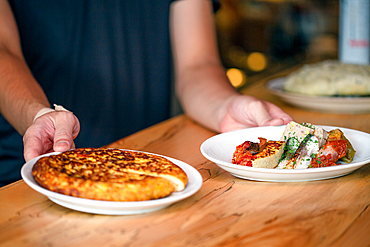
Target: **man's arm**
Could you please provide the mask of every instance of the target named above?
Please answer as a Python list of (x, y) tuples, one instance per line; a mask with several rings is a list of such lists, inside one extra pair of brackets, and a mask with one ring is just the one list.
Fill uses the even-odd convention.
[(10, 6), (6, 0), (0, 0), (0, 111), (2, 114), (15, 129), (22, 135), (24, 134), (27, 128), (31, 125), (33, 118), (40, 109), (50, 106), (48, 101), (43, 91), (33, 76), (24, 59), (21, 49), (20, 40), (17, 27)]
[(52, 112), (44, 115), (39, 118), (33, 123), (34, 118), (39, 111), (50, 106), (46, 96), (41, 87), (33, 76), (24, 58), (22, 53), (19, 35), (15, 20), (8, 1), (4, 0), (0, 0), (0, 112), (15, 129), (23, 136), (24, 146), (24, 154), (26, 161), (42, 154), (52, 151), (64, 151), (73, 147), (73, 139), (77, 136), (80, 127), (78, 119), (70, 112)]
[(220, 60), (217, 46), (212, 5), (211, 0), (184, 0), (174, 2), (171, 11), (171, 37), (174, 59), (176, 86), (176, 91), (184, 109), (185, 113), (198, 122), (211, 129), (222, 132), (248, 127), (268, 125), (279, 125), (288, 123), (292, 118), (276, 106), (268, 102), (257, 99), (253, 97), (239, 94), (229, 82)]

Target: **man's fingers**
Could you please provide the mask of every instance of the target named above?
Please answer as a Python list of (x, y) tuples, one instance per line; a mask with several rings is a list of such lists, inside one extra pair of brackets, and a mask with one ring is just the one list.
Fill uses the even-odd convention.
[(38, 126), (32, 125), (26, 132), (23, 138), (24, 148), (24, 157), (26, 162), (36, 157), (48, 152), (52, 147), (52, 144), (50, 140), (46, 138), (43, 139), (42, 134), (42, 133), (38, 131)]
[(68, 139), (69, 138), (61, 137), (64, 139), (58, 139), (60, 140), (56, 139), (56, 140), (53, 147), (54, 151), (61, 152), (66, 151), (70, 149), (71, 149), (72, 145), (73, 142)]
[(53, 150), (61, 152), (66, 151), (74, 147), (74, 144), (73, 139), (78, 135), (80, 128), (79, 122), (77, 118), (71, 113), (67, 114), (69, 115), (64, 115), (60, 117), (57, 115), (54, 121), (55, 126), (54, 143)]
[(248, 107), (248, 108), (250, 111), (250, 118), (254, 120), (258, 127), (259, 126), (266, 126), (270, 125), (270, 122), (274, 120), (269, 113), (266, 105), (261, 101), (252, 101)]
[(222, 128), (225, 130), (229, 130), (232, 124), (234, 130), (238, 123), (240, 126), (239, 128), (244, 127), (271, 126), (283, 125), (288, 123), (293, 120), (290, 116), (277, 106), (268, 102), (249, 96), (242, 96), (238, 97), (235, 97), (231, 102), (228, 109), (228, 113), (224, 119)]
[(39, 118), (28, 128), (23, 138), (24, 146), (24, 157), (27, 162), (31, 159), (43, 154), (54, 151), (65, 151), (75, 147), (73, 139), (77, 137), (80, 129), (80, 125), (77, 117), (70, 112), (53, 112)]
[(24, 158), (26, 162), (42, 154), (43, 153), (43, 149), (42, 145), (38, 145), (41, 143), (39, 141), (29, 138), (29, 139), (24, 141)]
[(275, 126), (284, 125), (284, 119), (280, 118), (276, 119), (272, 119), (269, 121), (265, 122), (265, 125), (263, 126)]
[(293, 121), (293, 118), (285, 112), (279, 107), (269, 102), (265, 102), (267, 107), (267, 109), (273, 119), (270, 123), (269, 125), (283, 125), (287, 124), (292, 121)]

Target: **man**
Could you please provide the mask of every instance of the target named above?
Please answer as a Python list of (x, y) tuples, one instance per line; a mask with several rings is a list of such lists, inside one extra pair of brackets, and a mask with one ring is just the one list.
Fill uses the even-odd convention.
[[(20, 178), (19, 171), (24, 162), (21, 158), (23, 137), (25, 161), (51, 151), (64, 151), (74, 147), (86, 147), (103, 146), (134, 132), (169, 118), (172, 71), (173, 67), (176, 92), (185, 113), (200, 124), (215, 131), (224, 132), (248, 127), (286, 124), (292, 118), (274, 105), (249, 96), (240, 95), (229, 83), (219, 58), (214, 27), (212, 0), (174, 0), (105, 1), (101, 0), (81, 1), (39, 1), (0, 0), (0, 111), (3, 117), (0, 121), (0, 176), (5, 184)], [(49, 102), (59, 104), (72, 111), (51, 111)]]

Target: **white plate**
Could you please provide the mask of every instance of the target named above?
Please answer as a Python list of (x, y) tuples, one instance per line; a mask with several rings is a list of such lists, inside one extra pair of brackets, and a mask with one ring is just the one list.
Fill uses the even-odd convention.
[[(278, 169), (256, 168), (238, 165), (231, 163), (232, 156), (235, 150), (236, 146), (241, 144), (245, 141), (259, 142), (257, 137), (263, 137), (269, 140), (279, 140), (286, 126), (274, 126), (272, 127), (261, 127), (245, 129), (221, 134), (212, 137), (203, 142), (200, 148), (201, 152), (205, 157), (233, 175), (245, 179), (263, 181), (286, 182), (294, 182), (327, 179), (342, 176), (350, 173), (364, 165), (370, 162), (370, 134), (359, 131), (344, 128), (340, 128), (351, 143), (356, 151), (353, 162), (330, 167), (303, 169), (294, 169), (290, 170), (284, 169)], [(338, 127), (331, 126), (321, 126), (327, 131)]]
[(48, 197), (52, 201), (62, 206), (75, 210), (89, 213), (111, 215), (121, 215), (140, 214), (155, 211), (166, 207), (174, 203), (189, 197), (196, 193), (202, 187), (202, 178), (199, 172), (191, 166), (181, 161), (171, 158), (165, 156), (159, 155), (168, 159), (183, 169), (186, 173), (188, 177), (188, 183), (185, 189), (180, 192), (174, 192), (169, 196), (164, 198), (148, 201), (126, 202), (103, 201), (80, 198), (61, 194), (47, 190), (38, 185), (34, 179), (32, 173), (32, 168), (36, 161), (41, 157), (59, 153), (55, 152), (32, 159), (23, 166), (21, 170), (21, 175), (25, 182), (32, 188), (38, 192)]
[(351, 114), (366, 113), (370, 112), (370, 97), (341, 97), (319, 96), (307, 95), (295, 93), (292, 93), (284, 91), (283, 86), (285, 82), (285, 78), (278, 78), (268, 82), (266, 86), (269, 92), (279, 97), (287, 103), (297, 107), (305, 109), (318, 111), (322, 112), (337, 113), (344, 113)]

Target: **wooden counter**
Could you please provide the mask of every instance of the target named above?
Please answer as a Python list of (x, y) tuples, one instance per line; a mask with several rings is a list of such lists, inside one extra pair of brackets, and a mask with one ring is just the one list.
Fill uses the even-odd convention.
[[(258, 182), (236, 178), (203, 157), (199, 149), (201, 142), (216, 134), (190, 121), (186, 116), (181, 115), (113, 143), (109, 147), (133, 149), (157, 153), (184, 161), (197, 169), (203, 178), (203, 184), (200, 190), (191, 197), (160, 210), (145, 214), (121, 216), (98, 215), (74, 211), (55, 204), (46, 197), (33, 190), (21, 180), (0, 189), (0, 246), (167, 246), (370, 246), (370, 164), (366, 165), (347, 176), (327, 180), (291, 183)], [(262, 81), (248, 88), (244, 92), (272, 101), (280, 106), (300, 122), (340, 126), (370, 132), (370, 114), (347, 115), (325, 114), (301, 110), (285, 105), (266, 91)]]

